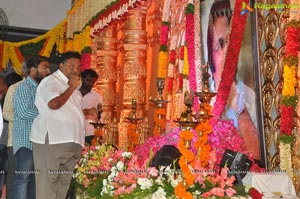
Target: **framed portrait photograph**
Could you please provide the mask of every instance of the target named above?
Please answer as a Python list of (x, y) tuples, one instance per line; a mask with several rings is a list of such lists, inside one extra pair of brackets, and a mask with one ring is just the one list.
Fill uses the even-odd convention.
[[(225, 65), (225, 58), (230, 59), (230, 57), (226, 57), (228, 54), (229, 38), (232, 31), (240, 31), (231, 23), (235, 12), (239, 12), (240, 15), (247, 14), (247, 18), (244, 31), (239, 32), (242, 36), (242, 44), (240, 49), (236, 66), (236, 72), (234, 75), (234, 80), (231, 86), (225, 109), (222, 114), (222, 119), (232, 120), (236, 128), (243, 139), (247, 149), (260, 166), (266, 167), (265, 137), (263, 130), (263, 119), (262, 112), (259, 67), (259, 62), (257, 45), (256, 22), (256, 14), (255, 9), (249, 10), (243, 13), (241, 9), (235, 10), (235, 0), (218, 0), (208, 1), (201, 1), (201, 28), (203, 52), (203, 58), (202, 62), (208, 64), (210, 75), (210, 91), (219, 93), (223, 91), (218, 89), (222, 83), (222, 74), (228, 65)], [(253, 9), (254, 0), (247, 5)], [(213, 100), (212, 102), (213, 106), (217, 106)]]

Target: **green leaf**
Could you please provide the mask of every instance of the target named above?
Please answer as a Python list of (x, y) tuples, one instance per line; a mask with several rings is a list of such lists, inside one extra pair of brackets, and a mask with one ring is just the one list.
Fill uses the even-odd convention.
[(283, 134), (284, 135), (280, 135), (278, 138), (279, 142), (281, 142), (287, 144), (292, 144), (294, 139), (294, 135), (291, 135), (291, 136)]
[(296, 107), (297, 101), (297, 96), (283, 96), (281, 100), (281, 104), (287, 106), (292, 106), (294, 108)]
[(291, 55), (290, 55), (286, 57), (285, 57), (283, 61), (284, 66), (285, 65), (294, 66), (298, 66), (298, 58)]
[(44, 44), (46, 40), (44, 39), (36, 43), (30, 43), (19, 47), (19, 49), (21, 53), (25, 59), (29, 57), (34, 55), (38, 55), (40, 51), (43, 47)]
[(191, 3), (189, 3), (186, 8), (185, 14), (194, 14), (194, 5)]
[(168, 47), (165, 45), (161, 45), (160, 47), (160, 51), (167, 52), (168, 51)]
[(92, 51), (91, 47), (87, 46), (83, 48), (81, 52), (82, 53), (91, 53)]

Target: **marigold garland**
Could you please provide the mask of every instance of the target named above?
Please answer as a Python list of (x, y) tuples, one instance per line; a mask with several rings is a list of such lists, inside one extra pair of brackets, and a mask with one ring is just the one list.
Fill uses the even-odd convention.
[(295, 87), (297, 83), (296, 74), (296, 66), (292, 66), (284, 65), (284, 70), (283, 74), (284, 82), (282, 91), (282, 95), (285, 96), (294, 96), (295, 94)]
[(197, 162), (197, 160), (200, 160), (201, 164), (201, 166), (205, 167), (208, 165), (210, 152), (211, 152), (211, 147), (209, 143), (208, 142), (208, 135), (212, 132), (212, 128), (208, 121), (205, 121), (205, 122), (198, 124), (196, 128), (195, 129), (197, 133), (197, 139), (195, 143), (194, 144), (194, 148), (198, 149), (197, 157), (195, 158), (195, 162)]
[[(190, 194), (187, 190), (186, 192), (187, 187), (192, 185), (194, 183), (195, 177), (192, 172), (189, 166), (190, 162), (191, 164), (194, 159), (194, 155), (193, 152), (189, 151), (189, 145), (191, 142), (194, 136), (193, 132), (192, 132), (188, 130), (184, 130), (180, 132), (178, 144), (178, 148), (181, 154), (182, 154), (179, 160), (179, 165), (181, 169), (183, 176), (184, 183), (179, 183), (175, 188), (175, 193), (177, 197), (181, 198), (185, 198)], [(183, 185), (187, 184), (186, 185), (186, 186)]]

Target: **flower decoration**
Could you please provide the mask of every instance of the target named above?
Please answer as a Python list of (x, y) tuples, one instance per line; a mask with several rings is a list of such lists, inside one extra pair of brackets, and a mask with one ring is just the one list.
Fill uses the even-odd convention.
[(262, 199), (263, 194), (262, 194), (256, 189), (252, 187), (252, 188), (249, 189), (249, 195), (254, 199)]
[(194, 144), (194, 148), (197, 149), (198, 149), (196, 159), (198, 159), (201, 161), (201, 165), (205, 168), (208, 164), (210, 157), (211, 147), (209, 143), (208, 142), (208, 135), (212, 132), (212, 128), (208, 121), (201, 123), (196, 127), (197, 137), (197, 139)]
[(213, 106), (213, 111), (214, 119), (211, 121), (213, 125), (218, 121), (218, 119), (222, 114), (225, 108), (230, 91), (231, 86), (234, 80), (235, 75), (237, 66), (240, 49), (241, 49), (243, 34), (239, 34), (244, 31), (247, 18), (247, 14), (243, 15), (240, 15), (240, 12), (235, 12), (241, 9), (243, 3), (248, 4), (249, 0), (246, 1), (242, 0), (236, 0), (234, 7), (233, 15), (231, 21), (231, 26), (230, 30), (231, 30), (229, 37), (229, 43), (227, 52), (224, 63), (224, 67), (222, 73), (219, 87), (217, 93), (216, 99), (215, 106)]
[(235, 127), (233, 121), (231, 120), (219, 120), (213, 128), (213, 130), (211, 134), (209, 134), (209, 136), (208, 140), (211, 146), (215, 149), (216, 157), (216, 164), (220, 164), (224, 153), (226, 149), (228, 149), (234, 151), (238, 151), (242, 153), (251, 157), (253, 156), (247, 151), (247, 150), (244, 142), (242, 138)]
[(179, 160), (179, 165), (181, 169), (184, 181), (179, 183), (175, 188), (175, 193), (177, 197), (182, 198), (193, 198), (191, 193), (187, 192), (187, 187), (192, 185), (194, 182), (195, 178), (189, 166), (190, 163), (194, 160), (194, 156), (193, 152), (189, 150), (190, 146), (190, 144), (194, 136), (194, 135), (191, 131), (187, 130), (183, 130), (180, 134), (180, 138), (178, 144), (178, 148), (180, 152), (182, 155)]
[(280, 169), (285, 170), (290, 178), (293, 179), (293, 173), (291, 153), (291, 145), (293, 142), (294, 137), (293, 132), (294, 123), (293, 120), (294, 116), (293, 112), (295, 107), (297, 103), (297, 96), (295, 96), (295, 90), (297, 83), (297, 74), (296, 74), (298, 63), (299, 35), (300, 30), (299, 29), (300, 25), (299, 22), (292, 21), (287, 24), (286, 35), (286, 53), (285, 57), (283, 61), (283, 83), (281, 103), (280, 109), (281, 111), (281, 123), (279, 137), (279, 147), (280, 165)]

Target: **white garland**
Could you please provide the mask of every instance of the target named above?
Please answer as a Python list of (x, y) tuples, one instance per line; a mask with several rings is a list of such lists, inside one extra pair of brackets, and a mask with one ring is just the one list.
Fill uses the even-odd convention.
[(195, 55), (195, 59), (196, 85), (196, 91), (199, 92), (202, 90), (202, 77), (201, 60), (202, 56), (201, 55), (201, 28), (200, 9), (200, 1), (196, 0), (194, 4), (194, 37)]
[(280, 164), (280, 168), (283, 172), (284, 170), (290, 178), (291, 179), (293, 179), (293, 172), (291, 156), (291, 145), (289, 144), (284, 143), (280, 142), (279, 147)]
[(171, 0), (166, 0), (164, 4), (162, 16), (162, 21), (165, 22), (169, 21), (170, 12), (170, 8)]

